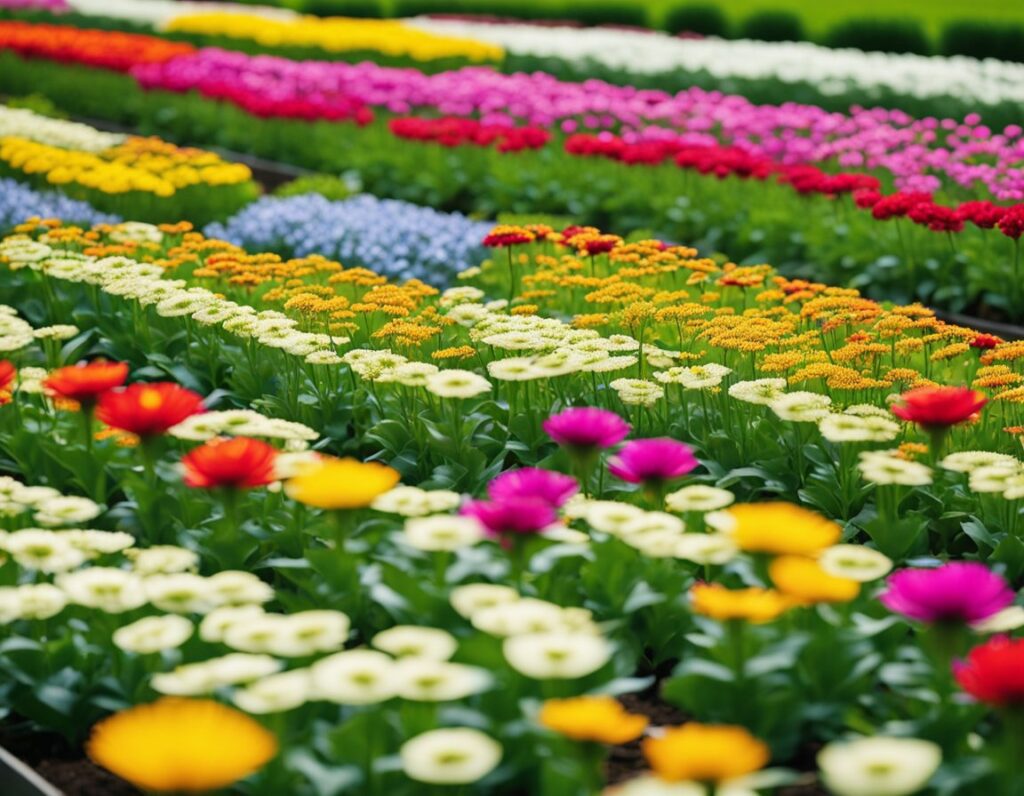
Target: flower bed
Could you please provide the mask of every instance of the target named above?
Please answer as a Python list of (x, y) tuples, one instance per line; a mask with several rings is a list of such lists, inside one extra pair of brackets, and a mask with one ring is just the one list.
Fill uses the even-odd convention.
[[(322, 795), (341, 773), (361, 793), (416, 794), (436, 785), (462, 785), (477, 793), (593, 794), (602, 789), (605, 750), (641, 738), (647, 774), (609, 793), (636, 794), (668, 786), (766, 792), (818, 778), (839, 795), (881, 788), (908, 794), (926, 786), (997, 790), (1017, 775), (996, 750), (1014, 731), (997, 707), (1016, 693), (1018, 642), (999, 637), (1022, 623), (1013, 589), (1024, 575), (1019, 549), (1020, 346), (942, 323), (921, 306), (885, 308), (850, 291), (781, 278), (766, 266), (736, 268), (657, 241), (630, 242), (587, 228), (497, 227), (482, 240), (496, 256), (443, 292), (313, 256), (288, 261), (203, 238), (187, 227), (132, 224), (83, 229), (31, 222), (0, 243), (0, 284), (13, 301), (2, 315), (0, 446), (18, 477), (0, 482), (5, 508), (0, 662), (13, 679), (2, 700), (26, 719), (86, 744), (92, 759), (145, 789), (205, 791), (228, 786), (253, 794)], [(680, 727), (661, 727), (609, 697), (652, 687), (691, 719)]]

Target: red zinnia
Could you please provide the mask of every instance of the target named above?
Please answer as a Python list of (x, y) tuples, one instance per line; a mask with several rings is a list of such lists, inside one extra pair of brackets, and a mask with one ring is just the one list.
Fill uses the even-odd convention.
[(202, 411), (202, 397), (196, 393), (171, 382), (135, 383), (126, 387), (107, 391), (101, 395), (98, 404), (97, 416), (100, 421), (113, 428), (132, 433), (142, 437), (158, 435), (187, 418)]
[(943, 429), (965, 421), (978, 412), (987, 402), (987, 398), (979, 392), (961, 387), (921, 387), (907, 392), (900, 396), (900, 403), (892, 405), (892, 412), (901, 419), (918, 424), (928, 429)]
[(1024, 701), (1024, 639), (1012, 640), (1005, 636), (998, 636), (970, 651), (965, 661), (954, 662), (953, 667), (954, 676), (964, 690), (979, 701), (1000, 706)]
[(262, 486), (276, 480), (274, 466), (277, 453), (272, 446), (259, 440), (243, 437), (213, 440), (194, 449), (182, 458), (185, 473), (184, 478), (186, 485), (196, 488), (210, 488), (225, 487), (241, 489)]
[(1000, 337), (990, 334), (978, 333), (970, 343), (971, 347), (979, 349), (992, 349), (1004, 342)]
[(60, 397), (84, 403), (94, 402), (101, 394), (124, 383), (128, 374), (128, 363), (115, 363), (99, 361), (90, 363), (83, 363), (58, 369), (52, 372), (43, 385), (53, 393)]
[(14, 380), (16, 373), (16, 367), (8, 360), (0, 360), (0, 391), (6, 390)]

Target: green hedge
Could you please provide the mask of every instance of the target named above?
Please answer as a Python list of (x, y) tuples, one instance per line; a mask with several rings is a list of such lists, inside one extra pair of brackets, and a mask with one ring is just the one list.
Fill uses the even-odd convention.
[(911, 19), (852, 19), (833, 28), (826, 37), (825, 41), (829, 46), (853, 48), (868, 51), (880, 51), (898, 53), (930, 54), (932, 50), (931, 44), (920, 23)]
[(940, 48), (942, 53), (948, 55), (963, 55), (978, 58), (993, 58), (1009, 61), (1024, 61), (1024, 26), (964, 20), (950, 23), (942, 33)]
[(665, 26), (668, 31), (674, 33), (693, 33), (710, 36), (728, 37), (730, 31), (729, 22), (721, 10), (713, 5), (694, 5), (670, 9), (666, 16)]
[(797, 15), (789, 12), (781, 12), (766, 11), (755, 13), (745, 19), (739, 27), (739, 38), (769, 41), (801, 41), (807, 38), (803, 23)]

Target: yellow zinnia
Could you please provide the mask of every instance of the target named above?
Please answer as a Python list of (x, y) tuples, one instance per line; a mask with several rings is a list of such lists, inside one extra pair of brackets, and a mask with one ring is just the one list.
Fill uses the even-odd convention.
[(659, 777), (672, 782), (691, 781), (716, 783), (744, 776), (765, 767), (770, 758), (767, 745), (753, 736), (743, 727), (727, 725), (705, 725), (691, 722), (682, 726), (668, 729), (661, 737), (644, 739), (643, 752), (648, 762)]
[(814, 560), (800, 556), (781, 556), (770, 562), (769, 575), (776, 588), (786, 595), (801, 603), (810, 604), (822, 602), (847, 602), (856, 598), (859, 593), (860, 585), (858, 581), (829, 574)]
[(138, 706), (114, 715), (94, 726), (86, 748), (90, 759), (145, 791), (200, 793), (224, 788), (258, 770), (276, 755), (278, 746), (274, 735), (245, 714), (211, 700), (196, 700), (177, 698), (163, 698), (155, 702)]
[(363, 463), (351, 458), (324, 457), (303, 470), (287, 482), (285, 489), (288, 496), (299, 502), (322, 509), (351, 509), (369, 506), (376, 497), (392, 488), (398, 483), (400, 476), (397, 471), (385, 465), (374, 462)]
[(542, 725), (577, 741), (592, 741), (615, 745), (627, 743), (639, 737), (648, 725), (648, 718), (627, 712), (621, 703), (609, 696), (583, 697), (547, 700), (542, 706), (538, 719)]
[(695, 612), (720, 621), (741, 620), (757, 623), (762, 623), (774, 620), (791, 606), (791, 601), (784, 595), (776, 591), (760, 588), (750, 588), (731, 590), (719, 584), (696, 584), (690, 590), (692, 608)]
[(781, 502), (764, 503), (735, 505), (726, 510), (727, 515), (735, 522), (730, 532), (735, 543), (741, 550), (774, 554), (810, 555), (836, 543), (842, 534), (838, 524), (814, 512), (793, 504)]

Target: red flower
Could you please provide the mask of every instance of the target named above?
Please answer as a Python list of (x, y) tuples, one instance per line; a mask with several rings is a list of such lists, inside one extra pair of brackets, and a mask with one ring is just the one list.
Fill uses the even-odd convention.
[(262, 486), (275, 481), (274, 466), (277, 453), (272, 446), (259, 440), (243, 437), (229, 439), (213, 440), (194, 449), (181, 459), (185, 471), (184, 480), (187, 485), (194, 488), (208, 488), (226, 487), (240, 489)]
[(1004, 342), (1000, 337), (990, 334), (978, 333), (970, 343), (971, 347), (979, 349), (992, 349)]
[(1006, 236), (1015, 240), (1019, 239), (1024, 232), (1024, 205), (1016, 205), (1006, 210), (997, 223), (999, 230)]
[(499, 225), (492, 230), (482, 241), (484, 247), (497, 248), (509, 247), (515, 245), (528, 243), (532, 242), (535, 238), (533, 234), (524, 228), (510, 225)]
[(921, 387), (907, 392), (900, 396), (901, 403), (892, 406), (892, 412), (901, 419), (918, 424), (928, 429), (942, 429), (965, 421), (978, 412), (987, 402), (987, 398), (979, 392), (960, 387)]
[(84, 403), (94, 402), (101, 394), (124, 383), (128, 374), (128, 363), (114, 363), (98, 361), (90, 363), (81, 363), (55, 370), (44, 382), (44, 386), (53, 393), (60, 397)]
[(171, 382), (135, 383), (125, 387), (104, 392), (99, 398), (97, 416), (100, 421), (113, 428), (125, 431), (144, 437), (158, 435), (187, 418), (202, 411), (202, 396)]
[(965, 661), (954, 662), (953, 667), (954, 676), (964, 690), (979, 701), (1000, 706), (1024, 701), (1024, 639), (1012, 640), (1004, 636), (998, 636), (971, 650)]
[(16, 374), (16, 367), (8, 360), (0, 360), (0, 391), (4, 391), (10, 386), (14, 379)]

